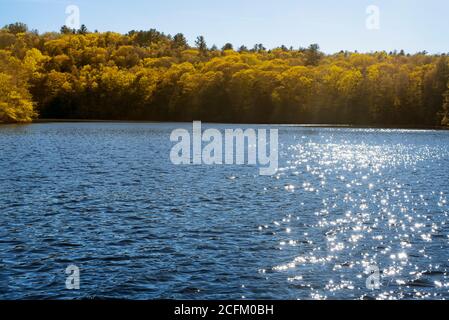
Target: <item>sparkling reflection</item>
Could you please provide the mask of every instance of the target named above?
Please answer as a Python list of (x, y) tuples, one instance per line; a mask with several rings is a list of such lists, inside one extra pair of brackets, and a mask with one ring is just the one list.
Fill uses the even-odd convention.
[[(294, 228), (300, 222), (307, 223), (310, 236), (304, 238), (314, 245), (301, 244), (288, 252), (293, 256), (296, 249), (299, 255), (273, 266), (273, 271), (286, 277), (290, 283), (294, 279), (300, 279), (302, 292), (297, 295), (303, 296), (306, 289), (310, 299), (349, 298), (405, 299), (447, 298), (449, 248), (447, 219), (449, 208), (446, 195), (449, 191), (449, 186), (445, 171), (448, 166), (448, 142), (436, 143), (430, 139), (448, 138), (445, 134), (420, 133), (404, 130), (336, 130), (328, 129), (311, 136), (303, 135), (293, 143), (285, 144), (285, 156), (289, 156), (288, 167), (280, 171), (279, 180), (289, 186), (298, 185), (303, 187), (296, 190), (296, 201), (302, 201), (295, 223), (284, 223), (279, 226), (290, 229), (288, 237), (304, 237), (301, 233), (304, 228)], [(366, 288), (364, 270), (371, 265), (379, 266), (382, 290), (372, 291)], [(411, 139), (418, 136), (418, 142)]]
[[(444, 299), (449, 298), (449, 203), (449, 132), (432, 131), (280, 127), (280, 169), (274, 177), (261, 177), (253, 166), (174, 166), (169, 161), (171, 131), (184, 124), (73, 123), (69, 124), (36, 124), (28, 126), (0, 126), (0, 141), (3, 148), (0, 157), (0, 299), (79, 299), (100, 298), (153, 299)], [(75, 292), (64, 289), (64, 271), (69, 263), (82, 268), (82, 290)], [(378, 274), (380, 284), (379, 290), (367, 289), (367, 277)], [(230, 125), (212, 125), (226, 130)]]

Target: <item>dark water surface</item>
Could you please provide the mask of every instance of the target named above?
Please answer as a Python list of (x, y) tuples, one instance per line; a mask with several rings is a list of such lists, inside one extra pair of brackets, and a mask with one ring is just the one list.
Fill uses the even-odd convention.
[[(0, 126), (0, 299), (58, 298), (205, 299), (274, 299), (367, 298), (440, 299), (449, 298), (449, 132), (432, 131), (280, 127), (280, 171), (273, 177), (259, 176), (257, 168), (250, 166), (173, 166), (169, 159), (171, 130), (183, 126), (190, 129), (191, 124), (59, 123), (22, 126)], [(66, 266), (77, 265), (81, 273), (80, 291), (65, 290)], [(366, 268), (375, 264), (381, 269), (381, 289), (372, 291), (366, 288)]]

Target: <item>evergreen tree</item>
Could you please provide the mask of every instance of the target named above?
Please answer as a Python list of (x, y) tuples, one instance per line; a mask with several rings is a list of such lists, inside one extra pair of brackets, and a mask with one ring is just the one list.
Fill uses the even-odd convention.
[(62, 34), (74, 34), (77, 32), (73, 29), (68, 28), (65, 24), (64, 26), (61, 27), (60, 32)]
[(203, 54), (207, 52), (207, 45), (204, 36), (198, 36), (195, 42), (195, 44), (199, 51)]
[(183, 34), (181, 33), (177, 33), (173, 38), (173, 47), (177, 49), (181, 49), (182, 50), (187, 49), (188, 45), (187, 40)]
[(319, 50), (320, 48), (318, 44), (311, 44), (305, 52), (306, 52), (306, 64), (309, 65), (314, 66), (318, 65), (319, 62), (323, 55)]
[(25, 33), (28, 31), (28, 27), (26, 24), (19, 22), (11, 24), (5, 26), (4, 29), (13, 34)]
[(222, 47), (222, 51), (231, 50), (233, 50), (233, 45), (231, 43), (227, 43)]
[(85, 35), (89, 32), (87, 28), (83, 23), (80, 27), (80, 29), (76, 32), (81, 35)]

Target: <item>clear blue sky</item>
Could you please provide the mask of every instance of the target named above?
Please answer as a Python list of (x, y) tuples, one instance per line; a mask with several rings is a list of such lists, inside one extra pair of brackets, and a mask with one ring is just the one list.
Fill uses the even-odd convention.
[[(0, 25), (18, 21), (27, 23), (29, 27), (41, 31), (58, 31), (66, 20), (65, 7), (71, 4), (78, 5), (81, 12), (81, 22), (91, 30), (125, 32), (134, 29), (147, 29), (154, 28), (169, 34), (184, 33), (192, 44), (197, 35), (204, 35), (209, 45), (215, 44), (220, 46), (229, 41), (236, 46), (243, 44), (251, 46), (259, 42), (270, 48), (282, 45), (298, 47), (318, 42), (324, 52), (335, 52), (343, 49), (364, 51), (404, 49), (408, 52), (413, 52), (425, 50), (432, 53), (449, 52), (449, 0), (443, 0), (265, 0), (125, 0), (0, 0)], [(367, 30), (366, 25), (366, 8), (370, 5), (377, 5), (380, 10), (380, 30)]]

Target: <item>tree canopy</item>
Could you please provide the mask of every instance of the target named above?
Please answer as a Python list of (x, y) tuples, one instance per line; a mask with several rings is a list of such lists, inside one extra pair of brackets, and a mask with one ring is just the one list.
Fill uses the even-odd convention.
[(335, 54), (324, 54), (316, 44), (296, 49), (283, 46), (269, 50), (262, 43), (249, 48), (243, 44), (237, 51), (229, 42), (219, 49), (215, 46), (208, 48), (205, 37), (199, 36), (191, 48), (183, 34), (168, 35), (153, 29), (146, 31), (131, 31), (126, 35), (110, 32), (90, 32), (85, 25), (76, 31), (62, 26), (60, 32), (40, 34), (28, 31), (27, 25), (17, 23), (6, 26), (0, 30), (0, 122), (29, 122), (38, 114), (43, 118), (123, 120), (249, 122), (254, 123), (322, 123), (368, 125), (391, 125), (422, 126), (449, 125), (449, 59), (445, 54), (431, 55), (425, 53), (407, 54), (403, 51), (362, 53), (342, 51)]

